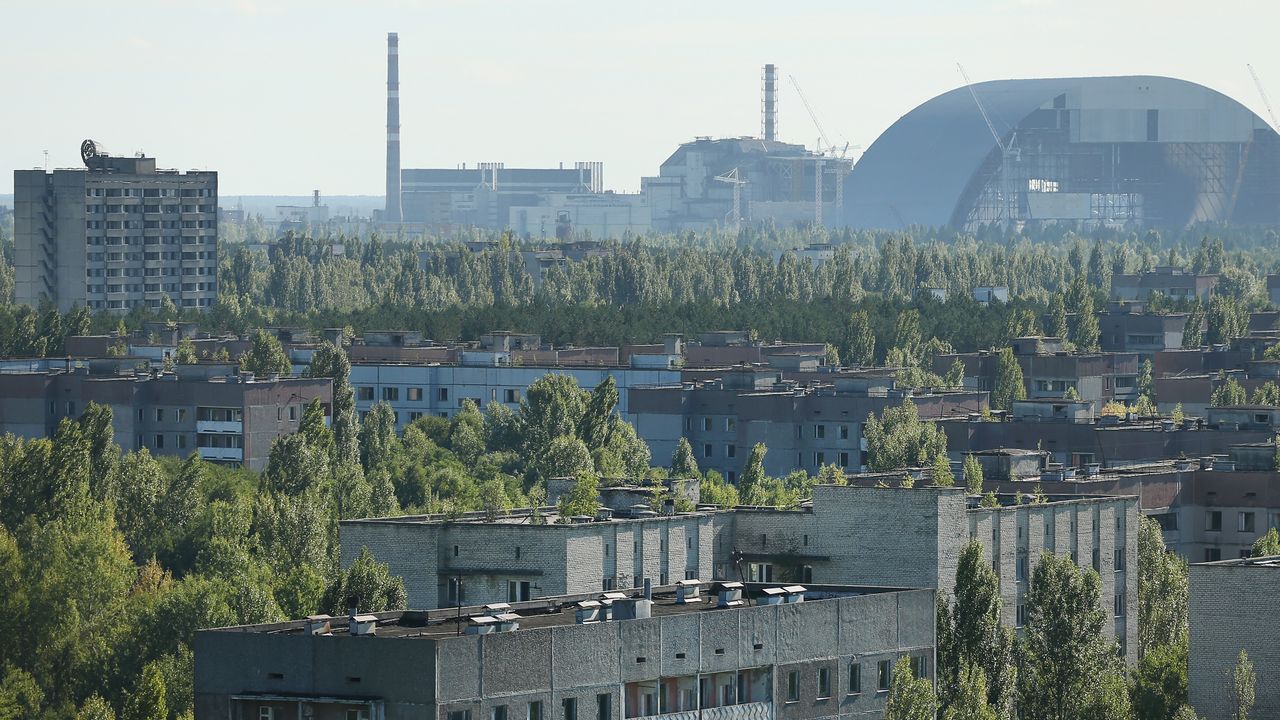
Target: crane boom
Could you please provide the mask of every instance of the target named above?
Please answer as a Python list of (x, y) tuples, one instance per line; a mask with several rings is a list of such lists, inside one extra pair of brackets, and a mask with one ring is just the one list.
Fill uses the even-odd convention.
[[(787, 75), (790, 81), (794, 87), (811, 119), (819, 133), (822, 143), (829, 148), (833, 145), (829, 140), (827, 135), (809, 101), (793, 75)], [(821, 148), (818, 148), (819, 152), (823, 152)]]
[(1280, 133), (1280, 124), (1270, 102), (1269, 98), (1259, 77), (1251, 64), (1246, 65), (1253, 79), (1268, 112), (1269, 118), (1273, 129)]
[(957, 62), (957, 67), (963, 78), (971, 96), (989, 130), (1002, 152), (1007, 152), (1007, 149), (1002, 138), (995, 128), (983, 104), (977, 95), (973, 85), (967, 73), (961, 64)]

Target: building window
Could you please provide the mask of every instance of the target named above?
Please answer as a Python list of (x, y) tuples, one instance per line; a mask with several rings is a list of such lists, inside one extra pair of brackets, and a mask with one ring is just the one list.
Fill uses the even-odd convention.
[(490, 720), (507, 720), (507, 705), (499, 705), (492, 708), (490, 712)]
[(164, 418), (164, 412), (163, 408), (156, 408), (155, 413), (155, 418), (156, 422), (163, 422)]
[(1120, 572), (1125, 570), (1125, 559), (1126, 549), (1123, 545), (1115, 547), (1113, 562), (1115, 571)]
[(543, 720), (543, 706), (541, 701), (532, 701), (527, 704), (527, 713), (526, 720)]
[(394, 402), (399, 400), (399, 387), (382, 387), (382, 400), (390, 402)]
[(187, 436), (184, 434), (179, 434), (175, 436), (176, 442), (176, 447), (179, 449), (185, 449), (187, 446)]
[(1204, 554), (1204, 562), (1216, 562), (1221, 560), (1221, 548), (1206, 548)]
[(1238, 531), (1251, 533), (1255, 532), (1255, 512), (1242, 512), (1244, 511), (1238, 513)]
[(563, 720), (577, 720), (577, 703), (576, 698), (569, 697), (562, 700), (562, 716)]
[(259, 706), (258, 716), (259, 720), (275, 720), (274, 708), (267, 706)]
[(1115, 603), (1114, 612), (1116, 617), (1123, 617), (1125, 614), (1126, 602), (1125, 593), (1120, 592), (1115, 595), (1114, 605)]
[(369, 711), (366, 709), (348, 709), (345, 714), (346, 720), (369, 720)]
[(923, 656), (909, 656), (909, 667), (914, 678), (925, 678), (925, 661)]
[(374, 388), (369, 386), (360, 386), (356, 388), (357, 392), (357, 399), (363, 401), (372, 401), (374, 397)]
[(725, 454), (727, 458), (736, 458), (736, 445), (730, 444), (725, 446)]
[(826, 426), (823, 424), (816, 424), (814, 427), (814, 434), (815, 438), (820, 439), (825, 439), (826, 431)]
[(708, 417), (702, 417), (702, 429), (704, 432), (708, 432), (712, 430), (712, 418)]
[(703, 453), (705, 458), (709, 458), (714, 456), (713, 445), (709, 443), (705, 444), (704, 445)]
[(1016, 627), (1021, 627), (1025, 625), (1026, 617), (1025, 605), (1020, 603), (1016, 606), (1016, 618), (1015, 623)]
[(518, 403), (520, 400), (520, 391), (517, 389), (504, 389), (504, 402), (509, 403)]
[(528, 581), (508, 581), (508, 602), (526, 602), (530, 600), (531, 596), (531, 583)]
[(155, 437), (154, 449), (164, 449), (164, 436), (161, 434), (157, 434)]
[(790, 671), (787, 673), (786, 702), (797, 702), (800, 696), (798, 671)]
[(1095, 547), (1092, 551), (1092, 567), (1095, 572), (1100, 572), (1100, 550)]
[(186, 417), (187, 412), (186, 408), (178, 408), (176, 411), (176, 418), (177, 422), (184, 422)]
[(877, 662), (877, 685), (878, 691), (889, 691), (891, 680), (891, 662), (887, 660), (882, 660)]
[(438, 388), (438, 392), (437, 397), (440, 402), (448, 402), (449, 398), (449, 388), (442, 387)]
[(291, 405), (289, 408), (289, 421), (297, 421), (297, 406)]
[(830, 668), (818, 668), (818, 699), (830, 698), (831, 694)]
[[(406, 389), (407, 396), (407, 400), (412, 401), (421, 401), (423, 393), (421, 387), (410, 387)], [(504, 708), (504, 714), (505, 712), (505, 706), (500, 706)]]
[(611, 715), (612, 695), (608, 693), (597, 694), (597, 720), (611, 720)]
[(1206, 531), (1221, 531), (1222, 523), (1222, 515), (1221, 511), (1212, 510), (1206, 512)]
[(448, 720), (471, 720), (471, 711), (469, 710), (457, 710), (449, 711), (448, 716)]
[(1016, 581), (1026, 581), (1026, 571), (1027, 559), (1024, 557), (1018, 557), (1016, 560)]
[(736, 417), (726, 417), (724, 425), (726, 432), (732, 432), (736, 431)]
[(849, 664), (848, 677), (848, 694), (854, 695), (862, 693), (861, 672), (861, 665), (857, 662), (853, 662)]

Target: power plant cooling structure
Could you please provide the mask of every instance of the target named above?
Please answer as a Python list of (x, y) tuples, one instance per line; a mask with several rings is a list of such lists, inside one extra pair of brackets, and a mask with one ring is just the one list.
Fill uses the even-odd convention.
[(778, 121), (777, 108), (777, 69), (775, 64), (766, 64), (763, 69), (762, 78), (762, 138), (767, 141), (773, 141), (777, 139), (777, 125)]
[(391, 223), (401, 223), (403, 219), (401, 196), (400, 141), (398, 63), (398, 33), (388, 33), (387, 42), (387, 138), (386, 161), (386, 192), (384, 222)]

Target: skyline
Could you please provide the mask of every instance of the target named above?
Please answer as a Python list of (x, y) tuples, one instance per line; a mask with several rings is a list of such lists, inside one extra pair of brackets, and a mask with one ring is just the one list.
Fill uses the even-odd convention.
[[(603, 161), (605, 188), (633, 192), (679, 144), (704, 134), (718, 137), (759, 134), (759, 73), (766, 61), (781, 66), (780, 139), (812, 146), (818, 134), (787, 76), (799, 81), (833, 142), (867, 146), (899, 117), (923, 101), (963, 84), (954, 62), (961, 61), (975, 82), (1014, 77), (1152, 73), (1198, 82), (1231, 96), (1267, 119), (1267, 110), (1244, 64), (1252, 62), (1269, 94), (1280, 97), (1280, 60), (1266, 52), (1280, 9), (1247, 0), (1224, 1), (1212, 18), (1142, 0), (1124, 3), (990, 0), (961, 11), (934, 0), (914, 0), (888, 12), (817, 1), (771, 14), (768, 3), (710, 3), (687, 9), (665, 2), (601, 13), (583, 3), (433, 3), (381, 2), (354, 12), (330, 3), (218, 1), (191, 8), (149, 0), (113, 10), (77, 1), (6, 6), (0, 60), (15, 70), (0, 80), (0, 91), (24, 112), (0, 115), (0, 194), (12, 193), (12, 170), (42, 166), (47, 149), (50, 167), (79, 167), (78, 142), (90, 136), (120, 155), (142, 150), (166, 167), (219, 170), (221, 195), (360, 195), (381, 196), (384, 182), (386, 32), (400, 33), (402, 167), (444, 167), (498, 160), (510, 166), (553, 166), (578, 160)], [(505, 21), (500, 28), (490, 21), (496, 5)], [(93, 65), (108, 54), (116, 58), (108, 68)]]

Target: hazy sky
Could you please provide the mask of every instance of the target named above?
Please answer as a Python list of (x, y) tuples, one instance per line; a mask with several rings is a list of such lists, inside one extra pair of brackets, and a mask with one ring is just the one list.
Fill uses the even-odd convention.
[[(217, 169), (223, 198), (240, 194), (383, 194), (386, 32), (399, 32), (403, 167), (443, 167), (501, 160), (509, 166), (549, 166), (581, 160), (603, 160), (606, 187), (634, 192), (678, 144), (699, 135), (758, 135), (760, 65), (771, 61), (800, 82), (831, 138), (868, 146), (883, 129), (920, 102), (963, 83), (954, 65), (962, 61), (974, 81), (1015, 77), (1146, 73), (1181, 77), (1226, 92), (1262, 114), (1264, 105), (1244, 65), (1251, 61), (1272, 96), (1280, 100), (1280, 0), (1036, 0), (753, 1), (370, 0), (136, 0), (101, 2), (0, 0), (0, 193), (12, 193), (12, 169), (42, 166), (47, 149), (50, 167), (79, 166), (78, 143), (90, 136), (119, 154), (143, 150), (166, 167)], [(818, 135), (789, 81), (783, 80), (780, 138), (812, 145)]]

